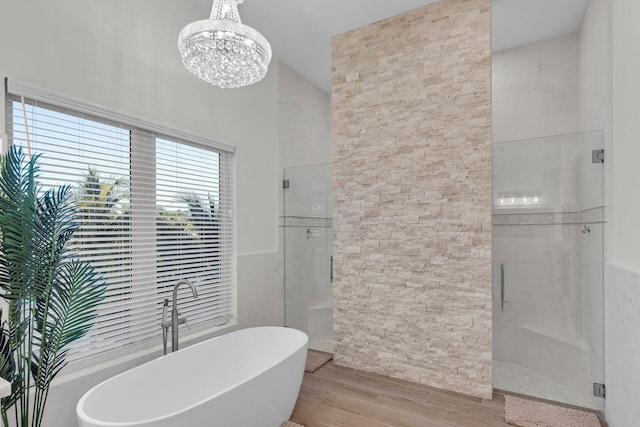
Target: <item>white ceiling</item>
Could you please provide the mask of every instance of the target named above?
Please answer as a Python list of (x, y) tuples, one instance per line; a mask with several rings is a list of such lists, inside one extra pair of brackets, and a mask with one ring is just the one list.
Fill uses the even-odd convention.
[[(275, 55), (294, 70), (325, 91), (330, 93), (331, 69), (331, 38), (335, 35), (433, 3), (439, 0), (246, 0), (239, 7), (242, 22), (260, 31), (270, 42)], [(549, 38), (577, 32), (589, 0), (492, 0), (492, 51), (497, 51)], [(200, 0), (208, 9), (211, 5), (211, 0)]]

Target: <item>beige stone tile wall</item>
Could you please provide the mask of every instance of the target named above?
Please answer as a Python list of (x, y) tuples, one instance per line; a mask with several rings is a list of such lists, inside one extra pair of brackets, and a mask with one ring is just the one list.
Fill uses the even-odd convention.
[(333, 75), (332, 110), (334, 178), (334, 287), (335, 359), (338, 364), (477, 396), (491, 397), (491, 151), (490, 0), (447, 0), (335, 37), (333, 41)]

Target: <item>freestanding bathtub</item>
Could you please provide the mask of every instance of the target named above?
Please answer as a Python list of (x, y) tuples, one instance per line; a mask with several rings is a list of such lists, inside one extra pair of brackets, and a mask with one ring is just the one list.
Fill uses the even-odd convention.
[(116, 426), (177, 427), (277, 427), (291, 416), (300, 388), (304, 371), (308, 337), (302, 331), (280, 327), (260, 327), (241, 330), (200, 343), (144, 364), (105, 381), (87, 392), (78, 402), (76, 410), (80, 427)]

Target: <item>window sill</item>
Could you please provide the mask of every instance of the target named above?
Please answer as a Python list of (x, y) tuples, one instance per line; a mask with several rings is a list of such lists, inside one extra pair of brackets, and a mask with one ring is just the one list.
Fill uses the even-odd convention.
[[(111, 377), (162, 356), (162, 341), (159, 344), (129, 353), (107, 360), (101, 361), (93, 365), (84, 366), (68, 372), (62, 372), (55, 380), (51, 386), (57, 386), (72, 382), (95, 375), (103, 379), (99, 380), (96, 384)], [(224, 325), (210, 328), (196, 332), (183, 338), (180, 343), (182, 348), (186, 348), (194, 344), (231, 332), (231, 329), (237, 326), (237, 321), (233, 320)], [(168, 343), (169, 350), (172, 344)]]

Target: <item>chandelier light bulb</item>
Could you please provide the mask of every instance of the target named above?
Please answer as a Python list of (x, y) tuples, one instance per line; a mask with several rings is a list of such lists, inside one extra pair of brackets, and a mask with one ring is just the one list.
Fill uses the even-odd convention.
[(250, 85), (263, 79), (267, 72), (272, 53), (270, 44), (259, 32), (241, 22), (237, 5), (245, 0), (213, 0), (212, 12), (209, 19), (192, 22), (183, 28), (179, 35), (178, 46), (183, 63), (189, 72), (213, 85), (223, 88), (235, 88)]

